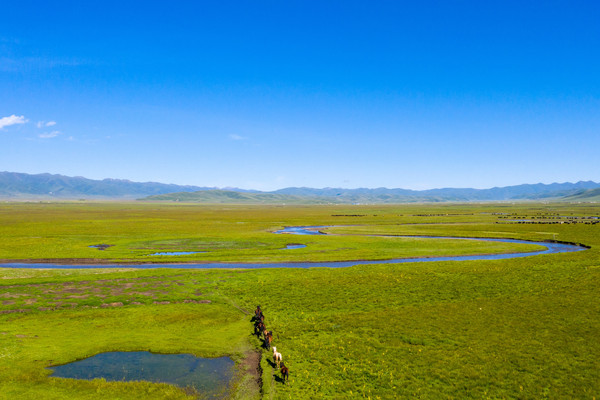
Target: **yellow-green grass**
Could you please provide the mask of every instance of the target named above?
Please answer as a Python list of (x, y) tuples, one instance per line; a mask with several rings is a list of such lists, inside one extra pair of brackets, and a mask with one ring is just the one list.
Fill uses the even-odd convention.
[[(499, 225), (492, 231), (481, 229), (482, 225), (495, 222), (497, 218), (492, 215), (454, 210), (460, 216), (422, 217), (412, 214), (422, 212), (423, 207), (400, 209), (389, 206), (373, 210), (362, 207), (350, 210), (339, 207), (289, 207), (166, 205), (126, 203), (92, 204), (62, 203), (38, 204), (0, 204), (0, 260), (70, 260), (128, 262), (255, 262), (369, 260), (427, 256), (523, 252), (539, 250), (539, 246), (478, 241), (417, 239), (354, 236), (306, 236), (276, 235), (271, 232), (287, 225), (362, 225), (342, 228), (335, 227), (327, 230), (335, 232), (386, 233), (419, 235), (434, 234), (456, 236), (522, 236)], [(204, 253), (178, 256), (151, 256), (154, 252), (195, 251)], [(306, 248), (289, 251), (281, 250), (287, 243), (306, 243)], [(113, 245), (104, 251), (89, 247), (98, 244)], [(550, 234), (526, 236), (535, 239), (549, 239)], [(338, 217), (358, 212), (365, 217)], [(429, 225), (412, 225), (419, 218)], [(456, 222), (447, 224), (449, 218)]]
[[(48, 378), (45, 367), (105, 351), (150, 349), (159, 352), (190, 352), (200, 356), (232, 355), (240, 365), (245, 353), (259, 344), (251, 335), (250, 316), (244, 313), (261, 304), (267, 317), (267, 327), (275, 332), (275, 344), (292, 372), (286, 386), (263, 357), (262, 397), (284, 399), (323, 398), (597, 398), (600, 394), (600, 303), (596, 300), (600, 287), (600, 225), (499, 224), (494, 212), (529, 214), (547, 212), (599, 215), (598, 205), (485, 204), (469, 205), (358, 207), (228, 207), (227, 211), (214, 207), (192, 207), (128, 205), (145, 220), (170, 216), (178, 223), (166, 225), (168, 235), (186, 239), (187, 219), (196, 222), (197, 234), (237, 241), (260, 241), (275, 237), (267, 246), (303, 242), (306, 237), (291, 236), (279, 243), (279, 236), (266, 233), (273, 228), (290, 225), (371, 225), (330, 229), (342, 233), (413, 234), (562, 240), (587, 244), (592, 249), (581, 252), (492, 261), (445, 262), (358, 266), (344, 269), (192, 270), (10, 270), (0, 269), (0, 311), (21, 313), (0, 314), (0, 393), (10, 393), (15, 398), (79, 398), (178, 398), (186, 393), (168, 386), (144, 383), (85, 382)], [(76, 211), (64, 204), (51, 205), (55, 214), (64, 206), (63, 222), (78, 214), (101, 225), (105, 215), (122, 214), (123, 204), (97, 204)], [(323, 248), (332, 250), (344, 243), (362, 247), (372, 239), (352, 236), (311, 237), (315, 246), (323, 239), (341, 240), (326, 243)], [(234, 396), (241, 398), (257, 394), (248, 377), (234, 385)], [(374, 238), (376, 243), (389, 243), (397, 239)], [(30, 221), (39, 223), (47, 217), (42, 213)], [(12, 205), (25, 211), (34, 205)], [(145, 225), (133, 218), (136, 228)], [(151, 241), (165, 232), (154, 232)], [(365, 214), (361, 217), (334, 215)], [(219, 232), (219, 226), (233, 229)]]
[(153, 275), (141, 273), (91, 274), (73, 274), (74, 281), (63, 279), (45, 281), (44, 272), (35, 284), (22, 282), (5, 286), (0, 292), (5, 303), (11, 303), (13, 299), (23, 299), (25, 304), (5, 306), (3, 311), (21, 311), (0, 316), (0, 397), (11, 398), (121, 398), (126, 399), (157, 398), (187, 398), (186, 391), (166, 384), (108, 382), (98, 379), (91, 381), (56, 378), (49, 377), (51, 365), (58, 365), (110, 351), (149, 351), (159, 353), (187, 353), (205, 357), (231, 356), (238, 363), (237, 376), (232, 383), (231, 396), (245, 398), (256, 398), (259, 394), (259, 388), (247, 372), (243, 359), (256, 347), (256, 341), (250, 338), (251, 331), (246, 312), (231, 305), (229, 299), (223, 299), (213, 285), (228, 278), (228, 274), (202, 274), (201, 281), (186, 278), (183, 285), (181, 276), (167, 276), (153, 271)]

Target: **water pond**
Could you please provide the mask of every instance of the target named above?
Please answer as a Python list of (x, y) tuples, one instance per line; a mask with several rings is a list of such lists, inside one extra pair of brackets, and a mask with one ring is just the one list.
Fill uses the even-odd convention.
[(282, 230), (276, 231), (272, 233), (279, 234), (287, 234), (308, 235), (324, 235), (325, 233), (320, 232), (319, 229), (327, 228), (329, 226), (294, 226), (290, 227), (286, 227)]
[(285, 248), (281, 249), (284, 250), (295, 249), (306, 248), (307, 246), (303, 244), (287, 244)]
[(221, 398), (226, 396), (229, 384), (234, 375), (234, 363), (229, 357), (211, 358), (199, 358), (189, 354), (157, 354), (144, 351), (140, 352), (110, 352), (98, 354), (88, 358), (63, 365), (50, 367), (54, 371), (51, 376), (55, 377), (79, 379), (88, 379), (103, 378), (109, 381), (146, 381), (171, 384), (184, 388), (193, 388), (207, 398)]

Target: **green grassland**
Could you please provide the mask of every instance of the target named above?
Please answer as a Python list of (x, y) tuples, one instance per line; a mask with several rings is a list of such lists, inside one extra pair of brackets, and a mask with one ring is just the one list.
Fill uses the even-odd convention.
[[(229, 270), (137, 269), (133, 268), (56, 270), (0, 269), (0, 398), (195, 398), (199, 395), (168, 385), (139, 382), (121, 383), (50, 378), (48, 367), (107, 351), (146, 350), (162, 353), (190, 353), (200, 356), (231, 356), (237, 363), (238, 376), (230, 389), (231, 398), (458, 398), (597, 398), (600, 394), (600, 252), (600, 226), (588, 218), (600, 216), (600, 207), (593, 204), (459, 204), (376, 206), (220, 206), (117, 203), (0, 204), (0, 260), (67, 260), (147, 262), (216, 261), (297, 261), (381, 259), (400, 257), (533, 251), (538, 246), (451, 240), (369, 237), (363, 234), (498, 237), (575, 242), (592, 246), (588, 251), (503, 260), (369, 265), (344, 268)], [(261, 343), (251, 335), (250, 311), (260, 303), (266, 315), (266, 326), (275, 332), (274, 342), (291, 371), (289, 384), (283, 385), (263, 350), (258, 384), (250, 360)], [(332, 225), (325, 231), (344, 235), (318, 236), (273, 235), (273, 230), (296, 225)], [(150, 252), (175, 251), (208, 251), (200, 255), (148, 258)], [(309, 247), (290, 251), (280, 249), (289, 243), (304, 243)], [(114, 245), (103, 251), (87, 247), (101, 243)], [(512, 219), (537, 222), (519, 224)]]
[[(0, 209), (0, 260), (64, 260), (79, 259), (91, 262), (213, 262), (218, 261), (245, 262), (313, 261), (384, 259), (418, 256), (422, 253), (430, 256), (535, 251), (537, 246), (484, 242), (472, 242), (445, 240), (377, 238), (357, 236), (302, 237), (302, 242), (309, 247), (291, 252), (280, 251), (288, 243), (298, 241), (298, 236), (275, 235), (270, 232), (291, 225), (333, 225), (364, 224), (367, 234), (374, 225), (374, 234), (391, 227), (397, 234), (420, 234), (425, 231), (413, 229), (412, 221), (443, 223), (440, 232), (456, 236), (464, 234), (445, 224), (454, 220), (458, 217), (424, 217), (399, 215), (392, 207), (371, 210), (362, 217), (343, 217), (349, 213), (347, 208), (322, 206), (302, 207), (253, 206), (219, 206), (132, 204), (104, 204), (50, 203), (37, 205), (27, 204), (5, 204)], [(183, 256), (149, 256), (155, 252), (196, 251), (205, 253)], [(465, 215), (480, 223), (494, 221), (494, 217), (484, 214), (475, 216)], [(109, 243), (109, 248), (103, 251), (89, 246)], [(418, 212), (419, 208), (410, 208), (405, 211)], [(523, 236), (509, 232), (509, 236)], [(547, 234), (543, 239), (552, 238)], [(508, 233), (500, 233), (504, 238)]]

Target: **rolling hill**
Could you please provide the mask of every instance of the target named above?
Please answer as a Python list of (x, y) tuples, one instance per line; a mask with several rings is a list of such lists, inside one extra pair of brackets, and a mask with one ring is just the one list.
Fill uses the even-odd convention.
[(569, 196), (565, 196), (562, 200), (567, 201), (571, 201), (594, 202), (600, 202), (600, 188), (595, 189), (591, 189), (579, 191)]
[(258, 193), (240, 192), (228, 190), (212, 190), (208, 191), (184, 192), (150, 196), (141, 200), (154, 201), (212, 203), (256, 204), (327, 204), (331, 202), (327, 198), (310, 196), (299, 196), (262, 192)]

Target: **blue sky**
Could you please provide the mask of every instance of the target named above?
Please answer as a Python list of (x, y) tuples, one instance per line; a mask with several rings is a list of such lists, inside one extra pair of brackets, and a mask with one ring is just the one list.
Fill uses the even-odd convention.
[(364, 1), (230, 1), (208, 2), (184, 1), (23, 1), (4, 3), (0, 27), (0, 171), (35, 173), (47, 172), (95, 179), (112, 178), (195, 185), (270, 190), (292, 186), (329, 187), (380, 187), (418, 189), (449, 187), (485, 188), (526, 183), (600, 180), (600, 4), (588, 1), (501, 2), (459, 1), (438, 2)]

